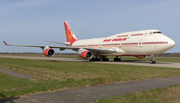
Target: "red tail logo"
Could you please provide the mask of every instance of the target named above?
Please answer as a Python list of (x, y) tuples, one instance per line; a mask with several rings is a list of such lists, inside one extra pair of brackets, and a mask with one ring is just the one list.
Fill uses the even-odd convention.
[(70, 42), (72, 46), (72, 43), (78, 40), (74, 34), (72, 30), (67, 22), (64, 22), (64, 24), (66, 35), (66, 40), (67, 38), (66, 42)]

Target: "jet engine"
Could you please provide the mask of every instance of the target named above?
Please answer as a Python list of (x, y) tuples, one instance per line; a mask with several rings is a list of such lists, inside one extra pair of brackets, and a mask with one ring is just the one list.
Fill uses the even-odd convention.
[(87, 50), (83, 49), (79, 49), (78, 52), (79, 56), (84, 59), (88, 59), (89, 60), (93, 58), (93, 53)]
[(141, 59), (145, 59), (149, 56), (136, 56), (137, 58)]
[(55, 52), (52, 48), (48, 48), (44, 50), (44, 55), (48, 57), (50, 57), (54, 55), (55, 53)]

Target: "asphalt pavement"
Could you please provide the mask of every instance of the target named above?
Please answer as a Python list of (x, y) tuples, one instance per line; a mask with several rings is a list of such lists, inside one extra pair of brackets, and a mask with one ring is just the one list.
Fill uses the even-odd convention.
[(0, 69), (0, 71), (9, 75), (20, 78), (33, 78), (33, 76), (22, 74), (9, 70), (5, 69)]
[[(92, 61), (95, 63), (101, 63), (116, 64), (131, 65), (147, 66), (163, 67), (178, 68), (180, 68), (180, 63), (164, 62), (158, 62), (158, 60), (156, 64), (150, 64), (149, 62), (145, 61), (140, 61), (124, 60), (120, 61), (122, 62), (107, 61), (106, 62), (100, 61)], [(44, 60), (48, 60), (63, 61), (69, 61), (84, 62), (89, 62), (88, 60), (73, 58), (63, 58), (47, 57), (36, 57), (20, 56), (8, 56), (0, 55), (0, 57), (10, 58), (14, 58), (29, 59), (33, 59)]]
[(38, 94), (27, 95), (15, 98), (12, 98), (4, 101), (0, 101), (0, 103), (88, 103), (96, 101), (100, 99), (113, 97), (116, 96), (121, 96), (126, 94), (129, 93), (140, 91), (145, 91), (150, 89), (159, 88), (165, 87), (173, 85), (177, 85), (180, 84), (180, 76), (176, 77), (172, 77), (155, 79), (146, 80), (129, 82), (125, 83), (114, 84), (98, 86), (81, 88), (64, 90), (55, 92), (42, 93)]

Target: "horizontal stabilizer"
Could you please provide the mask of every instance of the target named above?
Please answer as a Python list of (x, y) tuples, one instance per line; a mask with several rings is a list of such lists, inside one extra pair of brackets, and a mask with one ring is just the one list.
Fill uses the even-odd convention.
[(3, 41), (6, 46), (8, 44), (4, 41)]

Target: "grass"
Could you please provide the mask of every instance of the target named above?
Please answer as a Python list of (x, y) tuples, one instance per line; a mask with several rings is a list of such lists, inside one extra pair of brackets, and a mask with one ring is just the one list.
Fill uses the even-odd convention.
[(133, 81), (140, 80), (165, 77), (178, 76), (180, 75), (180, 69), (170, 68), (152, 67), (138, 66), (126, 65), (104, 64), (95, 63), (87, 62), (71, 62), (59, 61), (37, 60), (20, 59), (4, 58), (0, 58), (0, 68), (8, 69), (14, 71), (24, 74), (30, 75), (34, 76), (34, 78), (28, 79), (23, 79), (10, 76), (1, 72), (0, 73), (0, 99), (3, 99), (11, 97), (15, 97), (27, 94), (39, 93), (40, 92), (55, 91), (65, 89), (84, 87), (99, 85), (105, 84), (118, 83)]
[[(0, 55), (5, 56), (22, 56), (35, 57), (33, 56), (38, 57), (44, 57), (46, 56), (42, 53), (43, 54), (0, 54)], [(82, 58), (78, 56), (80, 55), (55, 55), (53, 57), (57, 58), (55, 57), (60, 58)]]
[(96, 102), (94, 103), (180, 103), (180, 85), (175, 85), (177, 86), (172, 86), (158, 89), (154, 89), (143, 92), (134, 92), (136, 93), (127, 94), (123, 96), (110, 98), (108, 99), (103, 99), (99, 100)]

